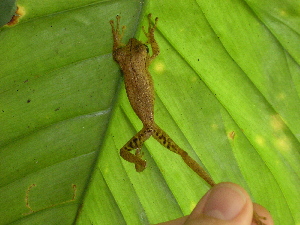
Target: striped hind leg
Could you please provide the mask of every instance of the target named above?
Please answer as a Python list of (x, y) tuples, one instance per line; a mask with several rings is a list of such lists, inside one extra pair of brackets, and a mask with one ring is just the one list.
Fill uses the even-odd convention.
[[(127, 142), (120, 150), (120, 156), (127, 161), (135, 164), (135, 168), (137, 172), (142, 172), (146, 167), (146, 160), (142, 159), (143, 154), (141, 151), (142, 146), (145, 141), (152, 135), (153, 129), (145, 127), (142, 127), (144, 128), (140, 131)], [(131, 153), (132, 150), (136, 150), (135, 154)]]
[(153, 137), (162, 145), (171, 151), (181, 156), (181, 157), (187, 165), (203, 179), (211, 186), (215, 185), (215, 183), (210, 176), (194, 159), (189, 156), (187, 152), (180, 148), (170, 137), (167, 133), (162, 130), (159, 126), (155, 125), (153, 133)]

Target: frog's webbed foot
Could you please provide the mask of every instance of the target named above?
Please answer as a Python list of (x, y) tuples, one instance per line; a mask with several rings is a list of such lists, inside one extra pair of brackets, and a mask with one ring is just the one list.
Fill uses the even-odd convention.
[[(145, 141), (152, 135), (153, 129), (144, 127), (144, 128), (128, 141), (120, 150), (120, 154), (124, 160), (125, 159), (127, 161), (135, 164), (135, 168), (137, 172), (142, 172), (146, 167), (146, 160), (142, 160), (143, 154), (141, 151), (142, 146)], [(131, 154), (133, 153), (129, 152), (133, 150), (136, 150), (135, 154)]]
[(154, 32), (157, 26), (158, 18), (158, 17), (155, 18), (155, 22), (154, 25), (152, 25), (151, 20), (151, 14), (152, 13), (148, 14), (148, 31), (146, 31), (144, 26), (143, 25), (142, 29), (144, 33), (147, 38), (147, 43), (151, 44), (152, 51), (153, 53), (151, 57), (150, 56), (150, 61), (154, 59), (159, 53), (159, 47), (154, 37)]
[(260, 216), (254, 211), (253, 216), (253, 222), (257, 225), (267, 225), (261, 221), (263, 220), (266, 220), (266, 217)]
[(121, 18), (118, 14), (116, 17), (116, 28), (113, 20), (110, 20), (111, 28), (112, 26), (113, 40), (114, 42), (113, 47), (113, 51), (114, 51), (121, 46), (125, 45), (123, 43), (122, 45), (122, 40), (124, 33), (125, 28), (126, 30), (126, 26), (122, 26), (121, 31), (120, 29), (120, 18)]
[(148, 15), (148, 31), (147, 33), (144, 26), (142, 26), (142, 29), (145, 35), (148, 39), (149, 44), (150, 43), (153, 42), (150, 40), (154, 39), (154, 32), (157, 26), (158, 17), (155, 18), (155, 22), (153, 26), (151, 23), (151, 19), (152, 15), (151, 13), (149, 14)]

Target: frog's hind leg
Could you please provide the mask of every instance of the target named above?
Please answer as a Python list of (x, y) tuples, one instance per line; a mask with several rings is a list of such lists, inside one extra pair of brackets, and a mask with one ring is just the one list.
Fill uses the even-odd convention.
[[(152, 135), (153, 130), (154, 129), (145, 127), (140, 131), (125, 144), (120, 150), (120, 156), (127, 161), (135, 164), (135, 168), (137, 172), (142, 172), (146, 167), (146, 160), (142, 159), (143, 154), (141, 151), (142, 146), (145, 141)], [(135, 154), (131, 153), (132, 150), (136, 150)]]
[(171, 151), (181, 156), (185, 163), (195, 172), (211, 186), (215, 185), (215, 183), (207, 172), (193, 159), (189, 156), (187, 152), (182, 149), (171, 139), (169, 135), (156, 125), (155, 126), (153, 133), (153, 137), (162, 145)]

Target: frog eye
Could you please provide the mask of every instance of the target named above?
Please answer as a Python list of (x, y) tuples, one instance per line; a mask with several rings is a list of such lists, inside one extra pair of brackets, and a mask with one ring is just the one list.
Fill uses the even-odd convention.
[(149, 49), (147, 45), (145, 43), (144, 45), (146, 48), (147, 53), (149, 53)]

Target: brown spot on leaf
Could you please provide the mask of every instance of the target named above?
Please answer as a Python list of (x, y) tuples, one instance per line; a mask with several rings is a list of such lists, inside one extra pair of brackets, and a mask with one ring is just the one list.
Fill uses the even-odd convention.
[(235, 133), (236, 132), (232, 131), (228, 133), (228, 137), (233, 140), (234, 140), (235, 134)]
[(17, 6), (17, 9), (15, 13), (11, 19), (7, 24), (8, 26), (12, 26), (18, 23), (19, 22), (19, 18), (25, 14), (24, 8), (19, 6)]

